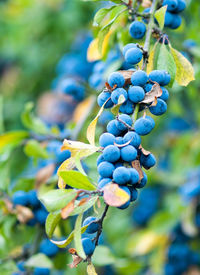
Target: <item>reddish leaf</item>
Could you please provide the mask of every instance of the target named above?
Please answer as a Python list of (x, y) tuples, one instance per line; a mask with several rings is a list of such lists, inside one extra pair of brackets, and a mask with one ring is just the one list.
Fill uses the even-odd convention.
[(71, 268), (76, 268), (77, 267), (79, 263), (81, 263), (83, 259), (77, 255), (72, 255), (72, 261), (73, 259), (72, 263), (71, 263), (67, 265)]
[(141, 166), (139, 160), (134, 160), (132, 163), (132, 167), (136, 169), (139, 174), (139, 180), (140, 182), (143, 178), (144, 177), (143, 172), (141, 168)]
[(47, 182), (51, 177), (52, 176), (55, 169), (55, 165), (54, 164), (50, 164), (46, 166), (39, 170), (36, 176), (36, 189), (37, 189), (43, 184)]
[(72, 200), (72, 201), (68, 203), (65, 207), (61, 209), (61, 215), (62, 219), (66, 219), (74, 209), (75, 205), (74, 202), (75, 204), (75, 199)]
[(20, 222), (25, 224), (26, 223), (31, 219), (35, 216), (34, 215), (32, 211), (31, 212), (30, 208), (20, 205), (17, 205), (16, 208), (17, 217)]
[(141, 151), (143, 155), (147, 156), (151, 154), (151, 152), (145, 149), (140, 145), (139, 148)]
[(131, 77), (134, 72), (134, 71), (123, 70), (119, 70), (118, 72), (123, 75), (123, 76), (125, 80), (125, 86), (129, 84), (131, 84)]
[(144, 103), (146, 104), (151, 103), (155, 101), (155, 98), (157, 98), (161, 96), (162, 94), (162, 89), (161, 89), (159, 84), (155, 82), (155, 83), (152, 88), (150, 92), (146, 93), (145, 96), (144, 100), (143, 100), (139, 103)]
[(108, 205), (118, 207), (126, 203), (130, 198), (130, 196), (116, 184), (109, 184), (105, 186), (104, 190), (104, 194), (103, 196), (105, 201)]

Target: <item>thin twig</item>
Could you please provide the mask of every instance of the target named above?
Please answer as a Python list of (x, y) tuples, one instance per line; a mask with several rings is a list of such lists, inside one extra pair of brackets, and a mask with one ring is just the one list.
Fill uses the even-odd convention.
[(99, 228), (97, 232), (97, 234), (95, 238), (95, 246), (98, 246), (99, 238), (102, 232), (103, 224), (103, 222), (106, 216), (107, 212), (109, 208), (109, 205), (106, 204), (104, 211), (101, 217), (97, 222), (98, 224), (99, 222)]

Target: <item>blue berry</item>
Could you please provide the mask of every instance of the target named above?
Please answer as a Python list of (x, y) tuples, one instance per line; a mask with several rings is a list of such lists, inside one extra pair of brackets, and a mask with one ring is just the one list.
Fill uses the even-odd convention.
[(144, 87), (144, 89), (145, 93), (150, 92), (153, 86), (153, 84), (147, 83)]
[(143, 177), (141, 181), (139, 181), (141, 182), (137, 184), (136, 187), (136, 188), (140, 188), (139, 189), (144, 187), (146, 185), (147, 181), (147, 176), (145, 172), (143, 170)]
[(100, 157), (97, 158), (97, 167), (101, 162), (105, 161), (105, 160), (102, 154), (98, 156)]
[(118, 88), (114, 90), (111, 95), (111, 99), (114, 104), (118, 104), (118, 101), (121, 95), (125, 98), (126, 101), (128, 97), (126, 90), (122, 88)]
[(150, 116), (146, 115), (145, 118), (149, 120), (150, 120), (150, 122), (152, 123), (153, 129), (155, 127), (155, 123), (154, 119)]
[(109, 133), (104, 133), (100, 136), (99, 143), (101, 147), (105, 147), (109, 145), (113, 145), (115, 140), (115, 136)]
[(134, 103), (137, 103), (143, 100), (145, 96), (145, 93), (143, 88), (139, 86), (130, 86), (128, 90), (128, 95), (129, 99)]
[(136, 159), (137, 155), (137, 151), (132, 145), (129, 145), (122, 147), (120, 151), (122, 152), (120, 152), (121, 154), (121, 158), (122, 160), (127, 162), (131, 162)]
[(104, 91), (100, 93), (97, 99), (97, 102), (100, 107), (102, 107), (105, 102), (107, 101), (107, 102), (104, 107), (105, 108), (109, 108), (113, 107), (113, 103), (110, 97), (111, 97), (111, 94), (108, 92), (104, 92)]
[(131, 175), (130, 178), (130, 183), (134, 185), (137, 183), (138, 183), (139, 179), (139, 174), (135, 168), (129, 168), (130, 174)]
[(146, 32), (146, 27), (144, 23), (143, 22), (135, 21), (131, 23), (129, 28), (129, 32), (131, 36), (135, 39), (139, 39), (143, 38)]
[(167, 5), (167, 10), (169, 11), (173, 11), (171, 12), (175, 11), (178, 5), (178, 4), (177, 0), (164, 0), (163, 2), (163, 6)]
[(161, 86), (162, 84), (162, 83), (164, 80), (165, 76), (163, 71), (159, 70), (155, 70), (153, 71), (149, 74), (149, 78), (151, 81), (159, 83)]
[(113, 173), (113, 179), (115, 183), (120, 184), (125, 184), (129, 182), (130, 178), (130, 172), (128, 168), (124, 167), (119, 167), (115, 169)]
[(114, 72), (111, 74), (110, 75), (108, 79), (108, 82), (111, 87), (114, 87), (116, 84), (118, 88), (123, 87), (125, 83), (125, 80), (122, 74), (118, 72)]
[(113, 173), (115, 169), (114, 165), (112, 163), (105, 161), (101, 163), (100, 163), (97, 168), (98, 169), (98, 173), (104, 178), (112, 178)]
[(118, 161), (120, 157), (120, 150), (117, 146), (113, 145), (110, 145), (106, 147), (103, 151), (103, 156), (106, 161), (114, 163), (112, 162), (114, 162)]
[(186, 7), (186, 3), (185, 0), (178, 0), (178, 4), (176, 9), (175, 12), (178, 13), (182, 12)]
[(150, 169), (152, 167), (156, 164), (156, 160), (153, 154), (150, 154), (146, 156), (142, 154), (140, 158), (141, 165), (146, 169)]
[(154, 126), (150, 120), (151, 119), (149, 119), (145, 117), (140, 117), (142, 118), (137, 119), (135, 123), (134, 124), (134, 128), (137, 134), (140, 135), (146, 135), (148, 134), (153, 130)]
[(169, 97), (169, 93), (167, 89), (163, 87), (161, 87), (162, 91), (162, 94), (159, 98), (165, 101), (167, 101)]
[(178, 14), (173, 14), (173, 18), (172, 22), (170, 26), (171, 29), (176, 29), (181, 25), (182, 21), (182, 20), (181, 16), (177, 15)]
[(126, 51), (125, 56), (125, 60), (128, 64), (129, 63), (133, 65), (137, 64), (141, 61), (143, 56), (142, 51), (138, 48), (134, 48), (136, 47), (132, 48)]
[(131, 195), (130, 200), (131, 202), (136, 200), (138, 196), (138, 191), (134, 188), (130, 187), (129, 190), (130, 188)]
[(60, 146), (59, 149), (58, 147), (55, 153), (55, 160), (57, 164), (59, 164), (63, 162), (67, 159), (71, 157), (71, 152), (68, 150), (61, 151), (61, 150)]
[(55, 256), (58, 253), (59, 249), (59, 248), (48, 239), (44, 239), (40, 244), (39, 250), (42, 254), (43, 253), (48, 256), (51, 257)]
[(107, 127), (107, 131), (115, 136), (119, 136), (120, 135), (122, 131), (118, 129), (116, 125), (117, 121), (118, 120), (112, 120), (108, 123)]
[(124, 57), (126, 53), (129, 49), (136, 48), (137, 48), (137, 45), (133, 43), (130, 43), (126, 45), (123, 47), (123, 53)]
[(114, 118), (114, 115), (110, 112), (106, 110), (104, 111), (103, 112), (100, 116), (98, 122), (99, 124), (104, 126), (105, 125), (111, 120)]
[(108, 184), (112, 182), (112, 179), (110, 178), (103, 178), (98, 184), (98, 188), (101, 189), (103, 188)]
[(38, 209), (34, 212), (36, 220), (41, 224), (44, 225), (47, 217), (48, 215), (48, 213), (45, 209), (41, 208), (42, 209)]
[(23, 261), (19, 261), (17, 264), (18, 269), (23, 272), (26, 271), (25, 268), (24, 264), (25, 266), (25, 262)]
[[(132, 124), (132, 120), (130, 116), (125, 114), (120, 114), (118, 118), (120, 120), (116, 120), (116, 126), (120, 131), (124, 131), (127, 130), (127, 126), (125, 124), (129, 125), (131, 128)], [(124, 122), (121, 122), (122, 121)]]
[(139, 70), (135, 72), (134, 72), (131, 77), (131, 81), (134, 86), (139, 86), (143, 87), (146, 83), (148, 81), (148, 77), (146, 73), (147, 72), (141, 71), (143, 70)]
[(14, 193), (12, 199), (12, 200), (15, 206), (16, 205), (21, 205), (26, 206), (28, 203), (28, 196), (26, 192), (22, 191), (18, 191)]
[(130, 115), (133, 114), (134, 110), (134, 106), (132, 102), (129, 100), (127, 100), (127, 101), (123, 103), (120, 107), (119, 111), (122, 113)]
[(170, 27), (172, 23), (173, 19), (173, 15), (171, 13), (167, 11), (165, 14), (165, 19), (164, 23), (165, 27)]
[(163, 76), (164, 76), (163, 80), (160, 85), (165, 86), (169, 84), (171, 80), (171, 77), (169, 73), (163, 70), (162, 73), (163, 71)]
[(90, 238), (83, 238), (82, 240), (82, 244), (84, 251), (87, 256), (91, 256), (93, 253), (95, 249), (95, 244), (92, 242)]
[(128, 131), (130, 132), (126, 133), (123, 139), (124, 143), (126, 143), (130, 141), (130, 143), (128, 143), (136, 148), (138, 148), (141, 143), (141, 138), (137, 133), (133, 131)]
[(39, 201), (37, 197), (37, 193), (36, 190), (31, 190), (27, 193), (28, 199), (28, 201), (31, 206), (36, 207), (39, 205)]
[(33, 275), (50, 275), (50, 269), (46, 268), (39, 267), (35, 267), (34, 270)]
[(85, 226), (89, 224), (89, 225), (86, 230), (85, 232), (89, 234), (92, 234), (98, 231), (99, 227), (99, 224), (94, 222), (98, 221), (97, 220), (97, 218), (93, 217), (89, 216), (91, 217), (86, 218), (83, 223), (83, 226)]
[(125, 144), (124, 143), (124, 141), (122, 137), (116, 137), (115, 139), (115, 143), (119, 145)]
[(156, 106), (153, 106), (149, 107), (150, 112), (153, 114), (158, 116), (164, 114), (167, 110), (167, 104), (163, 100), (158, 98), (157, 101), (157, 102)]

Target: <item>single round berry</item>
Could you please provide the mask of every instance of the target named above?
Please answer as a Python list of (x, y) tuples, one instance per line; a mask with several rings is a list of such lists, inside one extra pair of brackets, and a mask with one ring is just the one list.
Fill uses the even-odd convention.
[(153, 130), (154, 126), (151, 121), (148, 118), (142, 117), (138, 119), (137, 119), (135, 123), (134, 124), (134, 128), (136, 132), (138, 135), (142, 135), (143, 136), (148, 134)]
[(164, 23), (165, 27), (170, 27), (173, 21), (173, 16), (170, 12), (166, 11), (165, 15), (165, 19)]
[[(104, 109), (105, 108), (109, 108), (113, 107), (113, 103), (111, 99), (111, 94), (108, 92), (103, 92), (101, 93), (100, 93), (97, 99), (97, 102), (100, 107), (102, 107), (104, 105)], [(104, 104), (105, 102), (106, 102), (105, 106)]]
[(130, 43), (126, 45), (123, 47), (123, 53), (124, 57), (127, 51), (128, 50), (133, 48), (137, 48), (137, 45), (133, 43)]
[(115, 140), (115, 136), (109, 133), (104, 133), (100, 136), (99, 143), (101, 147), (105, 147), (109, 145), (113, 145)]
[(122, 137), (116, 137), (115, 139), (115, 143), (118, 145), (120, 145), (124, 144), (124, 141)]
[(178, 14), (173, 14), (173, 18), (172, 22), (170, 26), (171, 29), (176, 29), (181, 25), (182, 21), (182, 20), (181, 16), (177, 15)]
[(128, 64), (129, 63), (133, 65), (137, 64), (141, 61), (143, 56), (142, 51), (138, 48), (134, 48), (136, 47), (132, 48), (126, 51), (125, 56), (125, 60)]
[(41, 209), (38, 209), (35, 211), (34, 212), (36, 220), (41, 224), (44, 225), (46, 221), (46, 219), (49, 213), (43, 208), (39, 208)]
[(129, 99), (134, 103), (137, 103), (143, 100), (145, 96), (145, 93), (143, 88), (139, 86), (130, 86), (128, 90), (128, 95)]
[(138, 192), (135, 188), (131, 187), (129, 188), (130, 190), (131, 195), (130, 200), (131, 202), (136, 200), (138, 196)]
[(136, 148), (138, 148), (141, 143), (141, 138), (137, 133), (133, 131), (128, 131), (130, 132), (126, 133), (123, 139), (124, 143), (130, 142), (129, 144), (135, 147)]
[(144, 87), (144, 89), (145, 93), (146, 93), (150, 92), (153, 86), (153, 84), (147, 83)]
[(167, 101), (169, 98), (169, 93), (167, 89), (163, 87), (161, 87), (162, 91), (162, 94), (159, 98), (165, 101)]
[(167, 110), (167, 104), (161, 99), (157, 99), (157, 103), (156, 106), (153, 106), (149, 107), (150, 112), (153, 114), (158, 116), (164, 114)]
[(129, 28), (129, 32), (131, 36), (135, 39), (139, 39), (143, 38), (146, 32), (146, 27), (144, 23), (143, 22), (135, 21), (131, 23)]
[(101, 180), (98, 184), (98, 188), (101, 189), (103, 188), (108, 184), (112, 182), (112, 179), (110, 178), (105, 178), (101, 179)]
[(144, 187), (146, 185), (147, 181), (147, 176), (145, 172), (143, 170), (143, 177), (140, 182), (140, 184), (139, 182), (136, 186), (136, 188), (140, 189)]
[(115, 169), (114, 165), (112, 163), (105, 161), (103, 162), (102, 162), (98, 165), (97, 170), (98, 168), (98, 173), (104, 178), (112, 178), (113, 172)]
[(118, 129), (116, 125), (117, 121), (118, 120), (112, 120), (108, 123), (107, 127), (107, 131), (115, 136), (119, 136), (122, 132), (122, 131)]
[(115, 183), (120, 184), (125, 184), (129, 182), (130, 178), (130, 173), (128, 168), (124, 167), (119, 167), (115, 169), (113, 173), (113, 179)]
[(98, 156), (97, 161), (97, 167), (101, 162), (105, 161), (105, 160), (102, 154)]
[(127, 100), (127, 101), (123, 103), (120, 107), (119, 111), (122, 113), (129, 115), (133, 114), (134, 110), (134, 104), (129, 100)]
[(122, 160), (127, 162), (131, 162), (136, 159), (137, 155), (137, 151), (132, 145), (128, 145), (126, 146), (121, 148), (120, 152), (121, 156), (121, 158)]
[(108, 82), (111, 87), (114, 87), (116, 84), (118, 88), (119, 86), (119, 88), (124, 86), (125, 82), (125, 80), (122, 74), (118, 72), (115, 72), (111, 73), (108, 79)]
[(99, 227), (99, 223), (96, 223), (97, 219), (98, 218), (94, 217), (90, 216), (91, 217), (88, 217), (84, 220), (83, 225), (84, 226), (88, 225), (88, 226), (85, 232), (89, 234), (92, 234), (98, 231)]
[(184, 0), (178, 0), (178, 4), (176, 9), (175, 12), (178, 13), (182, 12), (186, 7), (186, 1)]
[(155, 123), (154, 119), (150, 116), (146, 115), (145, 118), (149, 120), (152, 124), (153, 128), (155, 127)]
[(164, 0), (163, 2), (163, 6), (167, 5), (167, 10), (169, 11), (173, 11), (171, 12), (175, 11), (178, 5), (178, 1), (176, 0)]
[(165, 79), (164, 71), (159, 70), (156, 70), (152, 71), (149, 75), (149, 80), (154, 81), (152, 82), (156, 82), (161, 85), (162, 85), (162, 84)]
[(35, 267), (33, 273), (33, 275), (50, 275), (50, 269), (48, 268), (39, 267)]
[(44, 239), (40, 244), (39, 250), (42, 254), (43, 253), (48, 256), (51, 257), (55, 256), (58, 253), (59, 249), (59, 248), (48, 239)]
[(154, 155), (152, 154), (150, 154), (146, 156), (142, 154), (140, 158), (141, 165), (146, 169), (150, 169), (151, 167), (155, 166), (156, 162), (156, 159)]
[(27, 194), (28, 198), (28, 202), (31, 206), (36, 207), (39, 205), (39, 201), (37, 197), (37, 193), (36, 190), (30, 190)]
[(16, 205), (21, 205), (25, 206), (27, 205), (29, 201), (28, 198), (28, 194), (26, 192), (22, 191), (18, 191), (14, 193), (12, 199), (12, 200), (15, 206)]
[(164, 78), (162, 82), (161, 83), (162, 86), (165, 86), (169, 84), (171, 80), (171, 77), (169, 73), (163, 70), (162, 73), (163, 71)]
[(130, 116), (125, 114), (120, 114), (118, 118), (120, 120), (116, 120), (116, 126), (120, 131), (124, 131), (127, 130), (128, 126), (130, 126), (131, 128), (132, 124), (132, 120)]
[(110, 145), (106, 147), (103, 151), (103, 156), (106, 161), (114, 163), (112, 162), (114, 162), (118, 161), (120, 157), (120, 150), (117, 146), (113, 145)]
[(91, 256), (93, 253), (95, 249), (95, 244), (92, 242), (90, 238), (83, 238), (82, 240), (82, 244), (84, 251), (87, 256)]
[(130, 183), (134, 185), (137, 183), (138, 183), (139, 179), (139, 174), (135, 168), (129, 168), (130, 174), (131, 175), (130, 178)]
[(146, 83), (148, 81), (148, 77), (146, 73), (147, 72), (141, 71), (143, 70), (139, 70), (135, 72), (134, 72), (131, 77), (131, 81), (134, 86), (139, 86), (143, 87)]
[(123, 96), (125, 100), (126, 101), (128, 97), (126, 90), (122, 88), (118, 88), (114, 90), (111, 95), (111, 99), (114, 104), (118, 104), (118, 102), (121, 95), (121, 97)]

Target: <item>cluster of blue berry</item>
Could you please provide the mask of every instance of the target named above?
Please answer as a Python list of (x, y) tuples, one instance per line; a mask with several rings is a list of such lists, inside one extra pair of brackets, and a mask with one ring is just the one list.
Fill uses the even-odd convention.
[(164, 0), (163, 2), (163, 6), (167, 5), (167, 11), (165, 17), (165, 27), (168, 27), (172, 29), (176, 29), (181, 25), (182, 21), (182, 19), (180, 15), (178, 14), (180, 13), (186, 8), (186, 4), (185, 0)]

